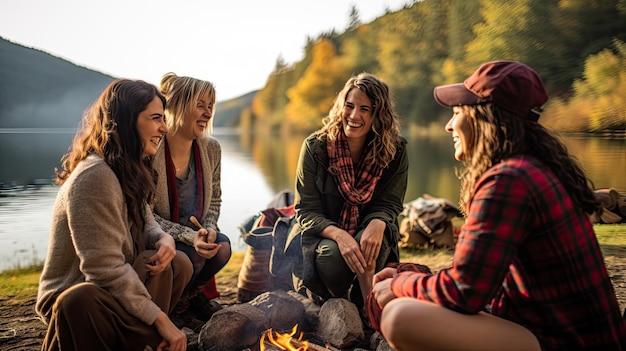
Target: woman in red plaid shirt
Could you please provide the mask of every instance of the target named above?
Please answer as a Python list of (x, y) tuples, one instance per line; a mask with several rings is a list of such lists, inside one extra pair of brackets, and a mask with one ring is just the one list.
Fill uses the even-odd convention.
[(445, 128), (453, 137), (455, 158), (466, 166), (461, 173), (461, 206), (466, 218), (455, 249), (452, 267), (433, 274), (385, 268), (374, 277), (373, 295), (382, 309), (380, 330), (389, 343), (397, 350), (626, 350), (626, 328), (589, 216), (600, 208), (585, 173), (561, 142), (537, 122), (547, 94), (539, 76), (529, 66), (513, 61), (494, 61), (483, 64), (463, 83), (440, 86), (434, 89), (434, 96), (439, 104), (452, 108), (453, 115)]

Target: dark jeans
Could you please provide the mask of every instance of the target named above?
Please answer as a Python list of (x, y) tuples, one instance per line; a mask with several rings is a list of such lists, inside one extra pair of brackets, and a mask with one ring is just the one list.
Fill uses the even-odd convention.
[[(335, 241), (330, 239), (322, 239), (319, 243), (317, 247), (315, 260), (316, 270), (322, 281), (332, 296), (337, 297), (349, 298), (348, 293), (357, 275), (352, 272), (346, 263)], [(376, 260), (376, 272), (380, 271), (384, 266), (391, 252), (391, 248), (388, 242), (388, 233), (384, 234), (379, 254)], [(359, 243), (364, 230), (360, 230), (355, 236), (356, 241)], [(357, 288), (358, 282), (355, 286)]]
[(188, 256), (192, 263), (193, 267), (193, 274), (189, 283), (186, 289), (187, 291), (204, 286), (209, 280), (227, 264), (231, 256), (230, 240), (225, 234), (217, 232), (216, 243), (224, 243), (229, 244), (222, 247), (218, 253), (212, 259), (206, 259), (198, 254), (194, 247), (190, 246), (178, 241), (176, 243), (176, 249), (184, 252)]

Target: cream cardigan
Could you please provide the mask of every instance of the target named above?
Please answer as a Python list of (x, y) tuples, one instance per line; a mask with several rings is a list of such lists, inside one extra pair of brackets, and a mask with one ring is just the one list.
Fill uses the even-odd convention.
[[(161, 310), (152, 300), (144, 284), (139, 278), (132, 266), (134, 259), (133, 241), (131, 236), (125, 200), (118, 179), (113, 171), (100, 156), (91, 155), (80, 163), (60, 188), (53, 208), (48, 253), (40, 279), (37, 301), (35, 308), (46, 324), (52, 308), (54, 296), (70, 287), (82, 282), (90, 282), (106, 290), (131, 314), (149, 325), (153, 324)], [(149, 248), (154, 248), (154, 244), (163, 232), (147, 206), (145, 234)]]
[[(197, 139), (202, 167), (204, 195), (203, 212), (199, 222), (206, 228), (211, 228), (219, 232), (219, 228), (217, 222), (219, 218), (221, 205), (221, 147), (218, 141), (211, 137)], [(170, 209), (168, 191), (164, 142), (162, 142), (159, 147), (153, 161), (153, 168), (157, 171), (158, 175), (156, 198), (153, 208), (156, 220), (160, 224), (164, 231), (168, 232), (176, 241), (180, 241), (188, 245), (193, 246), (194, 237), (197, 230), (193, 229), (170, 220)]]

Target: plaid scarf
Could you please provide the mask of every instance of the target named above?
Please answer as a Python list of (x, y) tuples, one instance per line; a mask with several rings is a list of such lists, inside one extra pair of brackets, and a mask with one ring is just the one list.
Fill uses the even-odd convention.
[(347, 139), (342, 130), (338, 135), (335, 141), (327, 140), (327, 151), (329, 158), (329, 171), (333, 176), (338, 186), (339, 191), (345, 200), (340, 216), (340, 227), (352, 235), (355, 234), (360, 220), (359, 205), (367, 203), (371, 200), (375, 188), (382, 175), (383, 168), (373, 163), (366, 164), (362, 157), (355, 170), (350, 152)]

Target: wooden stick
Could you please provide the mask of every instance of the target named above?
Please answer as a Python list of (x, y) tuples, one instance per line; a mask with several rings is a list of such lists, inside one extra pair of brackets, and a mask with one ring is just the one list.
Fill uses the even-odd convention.
[(196, 226), (200, 229), (204, 229), (202, 225), (199, 222), (195, 216), (190, 216), (190, 221)]
[[(311, 342), (312, 341), (307, 341), (308, 346), (306, 350), (317, 351), (341, 351), (329, 345), (325, 347)], [(304, 346), (304, 342), (297, 339), (291, 338), (290, 337), (289, 342), (292, 346), (293, 346), (297, 348)]]
[[(309, 341), (308, 342), (308, 348), (306, 349), (313, 351), (341, 351), (329, 345), (325, 347), (323, 346), (318, 345)], [(289, 342), (294, 346), (297, 348), (303, 346), (303, 341), (300, 341), (296, 339), (290, 338)]]

